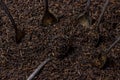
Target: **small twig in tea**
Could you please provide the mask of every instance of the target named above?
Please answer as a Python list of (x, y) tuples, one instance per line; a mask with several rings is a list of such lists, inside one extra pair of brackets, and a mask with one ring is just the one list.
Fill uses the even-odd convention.
[(98, 19), (97, 25), (96, 26), (98, 27), (100, 23), (104, 13), (108, 5), (109, 1), (110, 0), (106, 0), (105, 4), (104, 5), (101, 13)]
[(102, 19), (104, 13), (108, 5), (109, 1), (110, 0), (106, 0), (105, 4), (104, 5), (101, 13), (98, 19), (96, 26), (98, 34), (98, 39), (96, 44), (96, 48), (98, 46), (101, 40), (100, 41), (101, 38), (99, 26)]
[(106, 54), (110, 52), (109, 51), (120, 41), (120, 35), (117, 40), (112, 43), (114, 44), (111, 44), (109, 48), (106, 50)]
[(39, 72), (43, 67), (44, 66), (46, 66), (44, 65), (52, 59), (50, 58), (48, 58), (40, 64), (34, 71), (27, 79), (28, 80), (33, 80), (33, 79)]

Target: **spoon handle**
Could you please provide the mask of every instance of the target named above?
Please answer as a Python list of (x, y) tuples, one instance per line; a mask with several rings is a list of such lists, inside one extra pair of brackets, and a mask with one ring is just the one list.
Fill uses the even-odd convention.
[(10, 13), (8, 8), (5, 3), (1, 0), (0, 0), (0, 4), (2, 8), (9, 18), (12, 24), (16, 31), (17, 29), (17, 27), (15, 26), (17, 26), (11, 14)]
[(44, 5), (45, 3), (44, 7), (45, 5), (45, 12), (48, 12), (48, 6), (49, 8), (48, 4), (48, 0), (44, 0)]

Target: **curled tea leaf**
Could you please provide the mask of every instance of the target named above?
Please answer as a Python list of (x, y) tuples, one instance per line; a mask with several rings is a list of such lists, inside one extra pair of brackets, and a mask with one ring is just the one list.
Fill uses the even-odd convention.
[(107, 63), (107, 55), (99, 54), (93, 61), (93, 65), (101, 69), (104, 68)]
[(48, 0), (44, 0), (45, 2), (44, 1), (45, 5), (45, 10), (44, 15), (42, 19), (42, 25), (44, 26), (48, 26), (53, 24), (59, 21), (58, 20), (49, 10), (48, 7), (49, 7), (48, 4)]
[(90, 25), (90, 20), (88, 15), (87, 14), (83, 14), (85, 15), (82, 15), (79, 19), (80, 24), (85, 27), (89, 27)]

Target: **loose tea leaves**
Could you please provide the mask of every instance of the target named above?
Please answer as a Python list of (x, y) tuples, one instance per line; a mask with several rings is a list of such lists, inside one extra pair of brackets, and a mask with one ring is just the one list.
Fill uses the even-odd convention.
[(16, 39), (16, 43), (19, 43), (23, 40), (21, 39), (25, 36), (25, 32), (26, 31), (22, 30), (17, 29), (16, 31), (15, 29), (16, 36), (15, 34)]

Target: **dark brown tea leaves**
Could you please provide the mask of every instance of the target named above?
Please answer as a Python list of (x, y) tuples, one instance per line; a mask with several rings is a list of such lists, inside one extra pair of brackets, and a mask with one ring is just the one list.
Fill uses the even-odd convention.
[(25, 35), (25, 34), (24, 30), (20, 30), (18, 29), (14, 32), (16, 33), (15, 38), (16, 36), (16, 43), (20, 43), (24, 37)]
[[(103, 6), (106, 0), (26, 0), (0, 0), (0, 58), (0, 80), (119, 80), (120, 78), (120, 19), (119, 15), (120, 11), (120, 4), (118, 0), (110, 0), (108, 5), (103, 16), (102, 17), (98, 26), (96, 25), (101, 14)], [(29, 78), (29, 75), (35, 73), (35, 75), (33, 75), (33, 79)], [(97, 27), (100, 31), (98, 34)]]

